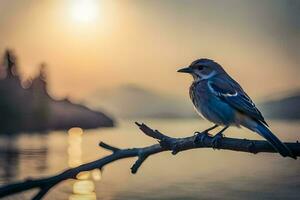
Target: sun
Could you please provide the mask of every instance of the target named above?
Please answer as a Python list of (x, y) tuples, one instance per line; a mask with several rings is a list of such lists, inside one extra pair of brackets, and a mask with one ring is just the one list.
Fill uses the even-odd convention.
[(99, 12), (97, 1), (93, 0), (74, 0), (76, 1), (72, 1), (71, 12), (72, 18), (77, 22), (86, 23), (95, 21), (97, 19)]

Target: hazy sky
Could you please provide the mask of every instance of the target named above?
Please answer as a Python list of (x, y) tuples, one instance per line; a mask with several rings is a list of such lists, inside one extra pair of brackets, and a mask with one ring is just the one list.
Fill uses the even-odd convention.
[(45, 61), (48, 65), (50, 90), (52, 95), (59, 97), (66, 95), (81, 99), (95, 92), (99, 89), (115, 87), (125, 84), (135, 84), (148, 88), (177, 95), (188, 95), (188, 89), (191, 78), (175, 72), (179, 67), (187, 65), (195, 59), (202, 57), (211, 58), (222, 64), (225, 68), (248, 92), (252, 96), (259, 99), (278, 92), (300, 88), (300, 49), (300, 3), (296, 0), (265, 0), (261, 1), (237, 0), (226, 1), (218, 0), (211, 1), (171, 0), (139, 0), (134, 1), (118, 0), (86, 1), (66, 0), (0, 0), (0, 50), (1, 54), (8, 47), (14, 49), (19, 59), (21, 70), (25, 78), (35, 73), (39, 64)]

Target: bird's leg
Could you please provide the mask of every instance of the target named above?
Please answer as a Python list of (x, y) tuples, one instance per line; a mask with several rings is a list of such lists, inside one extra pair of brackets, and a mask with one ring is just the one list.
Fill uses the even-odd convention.
[(213, 135), (212, 143), (212, 147), (214, 148), (218, 148), (223, 137), (224, 137), (223, 132), (230, 126), (225, 126), (223, 129), (214, 136)]
[(215, 125), (201, 132), (197, 132), (193, 133), (196, 135), (194, 142), (194, 143), (198, 143), (200, 142), (202, 143), (205, 137), (207, 137), (209, 135), (209, 131), (210, 131), (218, 127), (218, 125)]

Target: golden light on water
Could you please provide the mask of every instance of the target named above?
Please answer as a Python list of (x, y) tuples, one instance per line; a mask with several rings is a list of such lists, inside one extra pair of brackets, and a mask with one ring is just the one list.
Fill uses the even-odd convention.
[(70, 129), (69, 128), (68, 135), (69, 135), (68, 142), (69, 144), (68, 149), (69, 161), (68, 163), (70, 167), (75, 167), (81, 164), (82, 164), (81, 155), (82, 157), (82, 146), (81, 148), (83, 130), (81, 128), (75, 127)]
[(76, 194), (89, 194), (93, 193), (94, 189), (95, 189), (95, 185), (94, 185), (93, 181), (89, 180), (79, 180), (81, 181), (76, 181), (73, 185), (73, 192)]
[(69, 198), (69, 200), (96, 200), (96, 194), (94, 193), (90, 194), (84, 194), (78, 195), (74, 194), (76, 195), (71, 195)]
[(101, 170), (99, 169), (95, 169), (91, 171), (85, 171), (81, 172), (78, 174), (77, 174), (76, 178), (80, 180), (86, 180), (91, 178), (96, 181), (102, 180), (101, 179), (102, 175), (101, 174)]
[(72, 1), (71, 10), (71, 15), (73, 19), (77, 22), (83, 23), (92, 22), (96, 20), (99, 14), (98, 4), (97, 1), (93, 0), (75, 0), (77, 1)]
[(96, 199), (96, 195), (95, 193), (93, 194), (86, 194), (79, 196), (75, 195), (71, 195), (69, 199), (70, 200), (96, 200), (97, 198)]
[[(95, 185), (93, 181), (95, 180), (96, 181), (101, 180), (101, 172), (99, 169), (95, 169), (91, 171), (85, 171), (81, 172), (76, 176), (76, 180), (73, 184), (73, 192), (74, 193), (69, 196), (69, 200), (96, 200)], [(82, 158), (82, 141), (83, 131), (80, 127), (75, 127), (68, 130), (68, 154), (69, 162), (68, 162), (70, 167), (76, 167), (82, 164), (83, 163)]]
[(84, 131), (80, 128), (78, 127), (74, 127), (70, 129), (69, 128), (68, 133), (70, 137), (77, 137), (78, 135), (78, 137), (82, 136), (83, 132)]
[(84, 171), (79, 173), (76, 175), (76, 178), (79, 180), (86, 180), (90, 178), (90, 172), (88, 171)]
[(102, 174), (101, 175), (101, 170), (99, 169), (95, 169), (91, 171), (92, 176), (93, 180), (97, 181), (101, 180)]

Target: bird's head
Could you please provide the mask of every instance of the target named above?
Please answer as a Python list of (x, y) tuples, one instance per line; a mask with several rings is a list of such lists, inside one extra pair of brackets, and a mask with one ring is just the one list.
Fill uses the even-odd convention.
[(219, 64), (212, 60), (210, 59), (202, 58), (194, 61), (187, 67), (180, 69), (176, 72), (187, 73), (188, 73), (192, 75), (195, 81), (201, 80), (208, 79), (216, 75), (221, 73), (225, 73), (224, 69)]

